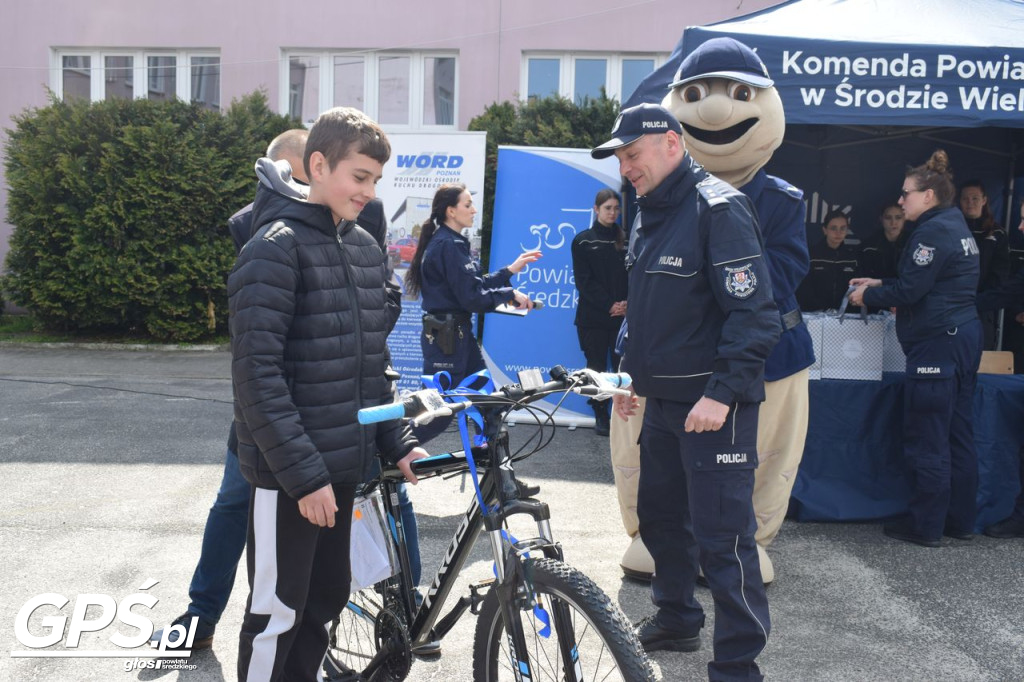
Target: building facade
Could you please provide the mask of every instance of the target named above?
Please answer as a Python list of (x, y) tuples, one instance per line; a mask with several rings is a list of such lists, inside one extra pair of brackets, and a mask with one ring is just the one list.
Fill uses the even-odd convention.
[[(678, 41), (684, 27), (722, 20), (778, 4), (778, 0), (732, 0), (724, 3), (693, 0), (477, 0), (440, 5), (407, 0), (365, 2), (316, 0), (305, 4), (181, 0), (173, 4), (134, 0), (44, 0), (29, 2), (5, 2), (0, 58), (0, 127), (10, 128), (12, 115), (47, 104), (50, 90), (59, 98), (137, 97), (158, 100), (177, 97), (218, 109), (247, 93), (263, 89), (276, 109), (308, 124), (324, 109), (340, 105), (359, 107), (391, 131), (462, 130), (491, 103), (559, 94), (576, 100), (605, 93), (621, 101), (647, 73), (664, 61)], [(0, 261), (5, 256), (12, 226), (0, 220)], [(7, 186), (0, 169), (0, 202), (6, 219)]]

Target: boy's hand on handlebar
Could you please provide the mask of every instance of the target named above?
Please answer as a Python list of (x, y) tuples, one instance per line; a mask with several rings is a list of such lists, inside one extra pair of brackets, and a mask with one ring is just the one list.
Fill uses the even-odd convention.
[(328, 484), (319, 489), (302, 497), (298, 502), (300, 514), (311, 523), (318, 526), (333, 528), (335, 524), (335, 519), (338, 509), (332, 485)]
[(403, 474), (408, 482), (414, 485), (418, 483), (418, 479), (413, 473), (411, 467), (411, 463), (416, 460), (428, 457), (430, 455), (421, 447), (415, 447), (407, 455), (397, 462), (397, 466)]
[(629, 387), (629, 396), (619, 394), (613, 395), (613, 407), (617, 415), (625, 421), (628, 421), (629, 417), (634, 416), (639, 406), (639, 401), (632, 388), (633, 387)]
[(522, 254), (511, 264), (507, 267), (513, 274), (517, 274), (523, 270), (526, 266), (526, 265), (534, 262), (542, 257), (542, 252), (538, 250), (533, 251), (527, 251)]

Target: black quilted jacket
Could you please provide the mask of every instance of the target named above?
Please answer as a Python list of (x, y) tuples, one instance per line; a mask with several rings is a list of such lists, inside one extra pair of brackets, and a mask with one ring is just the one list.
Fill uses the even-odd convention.
[(377, 448), (392, 462), (401, 458), (417, 444), (408, 429), (399, 420), (365, 428), (357, 423), (356, 410), (392, 401), (391, 388), (384, 376), (389, 318), (386, 307), (385, 256), (372, 236), (352, 222), (336, 228), (327, 206), (307, 203), (273, 163), (264, 158), (256, 165), (260, 182), (253, 208), (253, 224), (261, 226), (242, 250), (228, 281), (235, 417), (241, 470), (247, 480), (260, 487), (282, 489), (297, 499), (330, 483), (358, 484), (365, 479)]

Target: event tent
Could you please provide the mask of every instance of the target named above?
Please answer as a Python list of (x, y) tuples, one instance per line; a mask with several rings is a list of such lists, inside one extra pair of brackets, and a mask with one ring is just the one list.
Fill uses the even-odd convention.
[(862, 236), (878, 228), (877, 216), (885, 203), (895, 200), (906, 165), (922, 163), (934, 148), (943, 147), (950, 153), (957, 181), (980, 178), (988, 190), (998, 217), (1016, 219), (1016, 201), (1009, 206), (1024, 149), (1024, 0), (792, 0), (762, 11), (709, 26), (687, 28), (667, 63), (647, 77), (624, 105), (661, 101), (681, 60), (703, 42), (716, 36), (731, 36), (758, 50), (776, 84), (787, 114), (787, 137), (767, 169), (802, 187), (809, 201), (808, 223), (812, 238), (820, 235), (815, 225), (829, 206), (849, 208), (854, 231)]

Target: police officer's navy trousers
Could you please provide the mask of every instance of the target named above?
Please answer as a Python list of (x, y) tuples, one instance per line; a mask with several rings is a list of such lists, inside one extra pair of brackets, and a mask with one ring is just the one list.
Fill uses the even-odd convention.
[(933, 338), (914, 343), (905, 348), (907, 361), (904, 402), (904, 454), (912, 472), (912, 494), (910, 513), (914, 533), (928, 539), (940, 539), (945, 527), (955, 532), (969, 533), (974, 532), (978, 478), (977, 456), (973, 436), (972, 413), (973, 399), (983, 340), (981, 324), (975, 320)]
[(693, 595), (699, 565), (707, 579), (715, 602), (714, 658), (708, 666), (710, 680), (762, 680), (755, 658), (765, 647), (770, 629), (769, 611), (754, 538), (756, 529), (752, 498), (757, 461), (756, 442), (758, 410), (756, 403), (733, 406), (724, 426), (716, 432), (686, 433), (683, 426), (693, 404), (651, 398), (647, 400), (642, 432), (638, 511), (641, 537), (656, 562), (652, 588), (659, 625), (692, 637), (704, 624), (704, 612)]
[[(468, 376), (487, 368), (481, 350), (468, 322), (458, 322), (456, 331), (454, 352), (450, 354), (443, 353), (436, 343), (421, 331), (421, 349), (424, 361), (423, 374), (430, 376), (442, 371), (447, 371), (451, 376), (453, 388)], [(428, 424), (413, 428), (414, 434), (421, 444), (425, 444), (443, 432), (452, 421), (451, 417), (436, 418)]]

